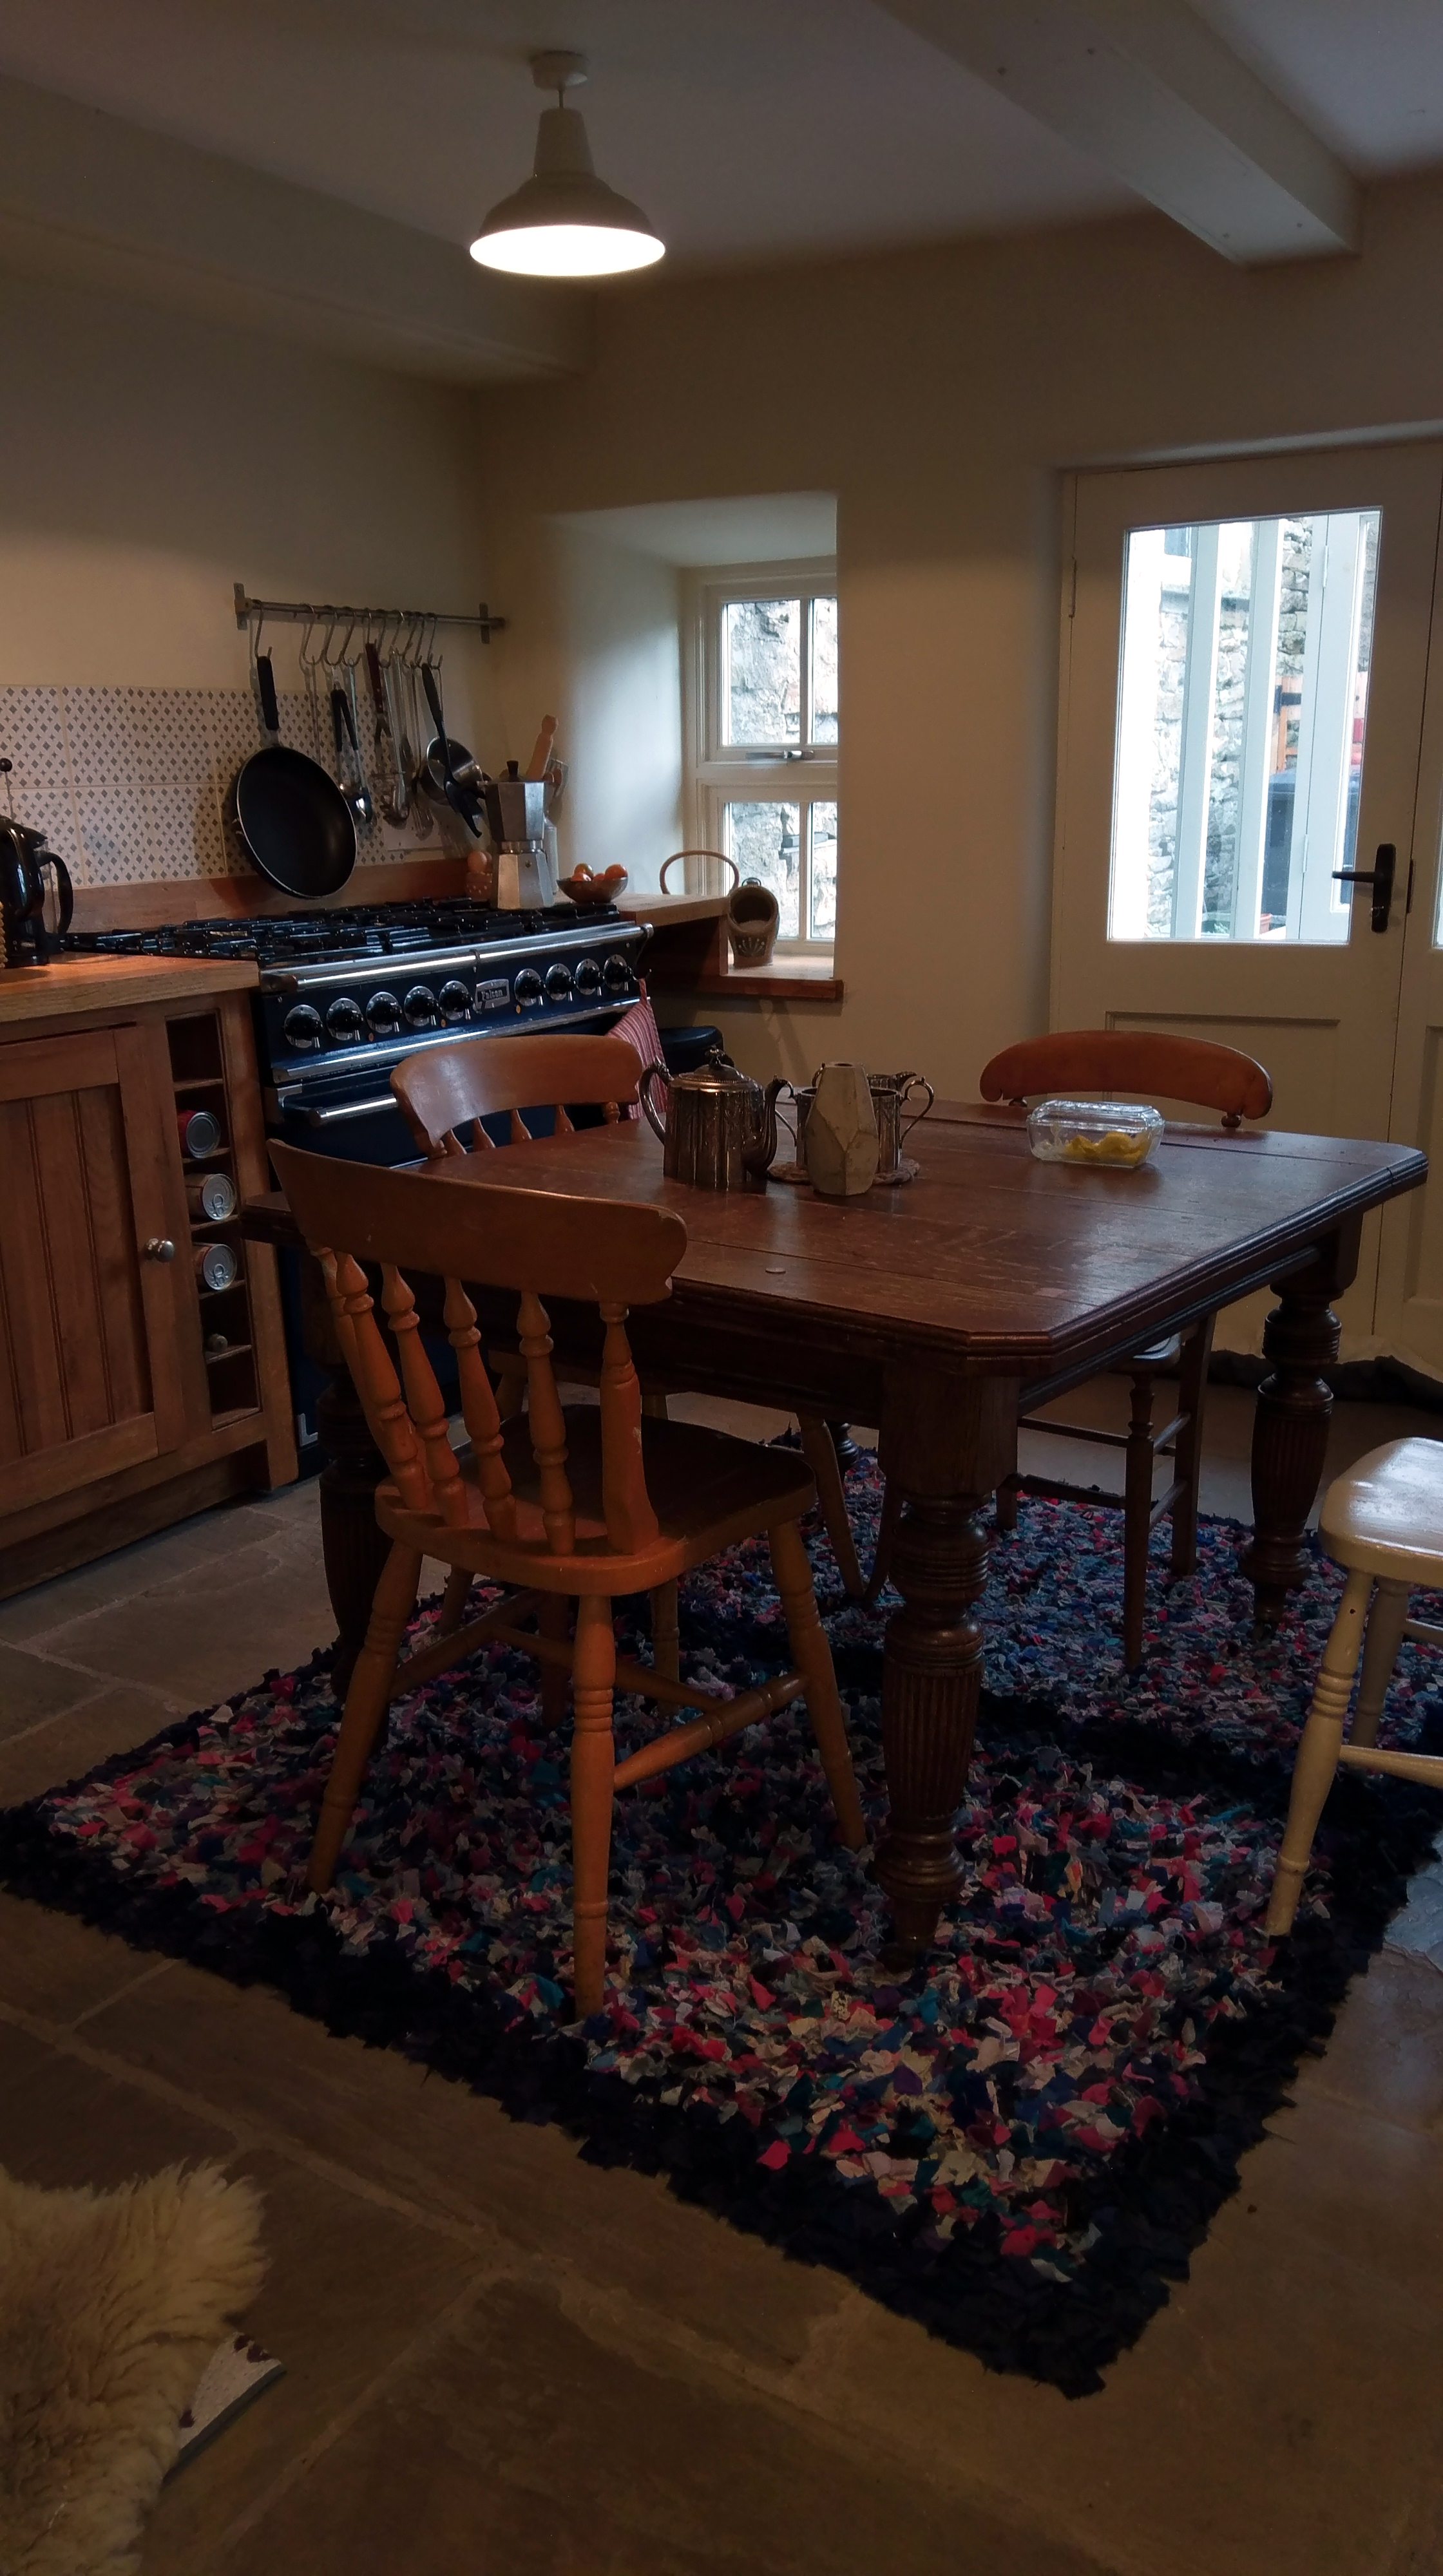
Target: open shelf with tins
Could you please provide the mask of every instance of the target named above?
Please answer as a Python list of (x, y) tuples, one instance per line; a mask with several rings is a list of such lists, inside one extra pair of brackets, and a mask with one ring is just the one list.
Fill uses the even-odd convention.
[(242, 1241), (235, 1223), (239, 1201), (219, 1014), (209, 1011), (169, 1019), (167, 1031), (177, 1128), (190, 1224), (189, 1258), (194, 1277), (205, 1380), (214, 1426), (260, 1408), (260, 1391)]

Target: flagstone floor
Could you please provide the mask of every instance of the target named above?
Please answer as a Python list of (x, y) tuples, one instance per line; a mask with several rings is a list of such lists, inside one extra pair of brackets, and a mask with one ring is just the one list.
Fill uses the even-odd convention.
[[(239, 1991), (10, 1897), (0, 1897), (0, 2162), (33, 2183), (107, 2185), (182, 2158), (214, 2157), (262, 2183), (272, 2269), (249, 2322), (288, 2374), (164, 2492), (142, 2551), (146, 2576), (616, 2576), (822, 2576), (858, 2566), (908, 2576), (1432, 2576), (1443, 2550), (1437, 2386), (1443, 2373), (1443, 1864), (1425, 1873), (1321, 2059), (1310, 2062), (1172, 2302), (1091, 2400), (989, 2375), (830, 2274), (804, 2269), (675, 2200), (656, 2182), (583, 2164), (557, 2130), (514, 2126), (493, 2106), (360, 2043), (335, 2041), (261, 1990)], [(0, 1802), (33, 1795), (329, 1636), (313, 1484), (201, 1518), (0, 1606)], [(1218, 1388), (1210, 1401), (1205, 1507), (1245, 1514), (1251, 1398)], [(1340, 1405), (1329, 1470), (1402, 1430), (1443, 1431), (1438, 1415)], [(1056, 1445), (1036, 1434), (1024, 1462), (1045, 1473)]]

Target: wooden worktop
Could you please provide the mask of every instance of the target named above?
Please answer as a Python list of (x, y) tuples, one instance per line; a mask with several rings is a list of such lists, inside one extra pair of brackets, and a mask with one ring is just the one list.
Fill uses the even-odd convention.
[(153, 1002), (179, 1000), (253, 987), (257, 981), (257, 967), (248, 959), (215, 960), (86, 954), (65, 956), (42, 968), (0, 969), (0, 1031), (30, 1023)]

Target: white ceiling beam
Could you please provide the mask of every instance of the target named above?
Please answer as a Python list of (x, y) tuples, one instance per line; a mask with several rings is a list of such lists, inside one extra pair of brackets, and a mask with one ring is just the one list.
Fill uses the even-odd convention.
[(231, 322), (383, 366), (458, 384), (561, 374), (580, 369), (589, 353), (587, 300), (565, 290), (539, 289), (481, 271), (461, 246), (12, 79), (0, 77), (0, 268), (90, 285), (222, 323)]
[(1105, 167), (1232, 262), (1255, 264), (1349, 252), (1358, 248), (1358, 188), (1343, 164), (1183, 0), (879, 0), (879, 5)]

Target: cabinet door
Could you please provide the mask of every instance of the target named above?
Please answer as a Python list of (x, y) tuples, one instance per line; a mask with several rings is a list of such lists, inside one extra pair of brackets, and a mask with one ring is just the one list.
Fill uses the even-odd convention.
[[(37, 1504), (180, 1447), (188, 1430), (186, 1355), (193, 1335), (191, 1287), (182, 1265), (187, 1243), (171, 1100), (157, 1080), (154, 1031), (123, 1027), (0, 1046), (0, 1475), (7, 1510)], [(170, 1263), (147, 1255), (146, 1244), (169, 1239), (177, 1249)]]

